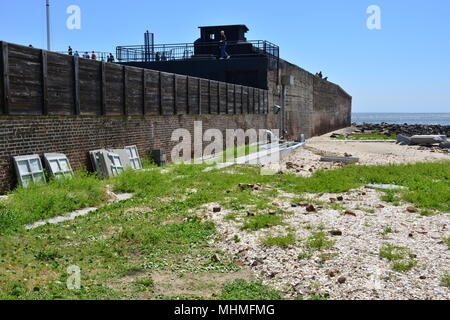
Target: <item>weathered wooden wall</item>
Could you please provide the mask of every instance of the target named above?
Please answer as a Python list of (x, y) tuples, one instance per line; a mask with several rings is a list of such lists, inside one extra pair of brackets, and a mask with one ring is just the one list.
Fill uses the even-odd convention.
[(0, 115), (154, 115), (199, 114), (267, 114), (269, 110), (268, 91), (260, 89), (156, 71), (84, 59), (4, 42), (0, 42)]

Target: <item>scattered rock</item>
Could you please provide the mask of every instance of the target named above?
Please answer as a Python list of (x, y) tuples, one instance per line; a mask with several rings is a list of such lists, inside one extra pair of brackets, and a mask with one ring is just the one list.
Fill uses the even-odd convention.
[(214, 213), (218, 213), (221, 212), (222, 208), (221, 210), (221, 207), (214, 207), (213, 210)]
[(311, 204), (307, 206), (306, 209), (307, 212), (316, 212), (316, 208)]
[(329, 277), (334, 277), (339, 274), (340, 274), (340, 271), (336, 269), (332, 270), (327, 270), (326, 273)]
[(247, 216), (250, 217), (254, 217), (256, 214), (253, 212), (247, 212)]
[(350, 215), (355, 217), (358, 215), (356, 213), (351, 210), (346, 210), (345, 213), (345, 215)]
[(255, 267), (264, 263), (263, 259), (259, 258), (258, 258), (254, 260), (251, 264), (252, 267)]
[(427, 277), (425, 276), (420, 276), (420, 279), (423, 280), (427, 279)]
[(216, 262), (217, 263), (221, 261), (220, 256), (218, 254), (214, 254), (211, 258), (211, 259), (212, 262)]
[(343, 284), (347, 281), (346, 277), (343, 277), (343, 276), (339, 278), (338, 281), (339, 284)]
[(293, 208), (297, 208), (298, 206), (298, 204), (291, 204), (292, 209)]
[(338, 198), (337, 196), (337, 200), (341, 202), (345, 200), (344, 199), (343, 196), (339, 196)]
[(381, 209), (385, 208), (385, 206), (381, 204), (380, 204), (376, 206), (377, 209)]
[(343, 232), (339, 230), (331, 230), (329, 233), (333, 236), (342, 236), (343, 234)]
[(305, 207), (309, 206), (309, 203), (305, 202), (301, 203), (300, 204), (301, 207)]
[(329, 201), (330, 199), (330, 203), (334, 203), (338, 201), (337, 200), (336, 198), (330, 198)]
[(410, 213), (416, 213), (418, 211), (416, 207), (410, 206), (409, 206), (405, 209)]

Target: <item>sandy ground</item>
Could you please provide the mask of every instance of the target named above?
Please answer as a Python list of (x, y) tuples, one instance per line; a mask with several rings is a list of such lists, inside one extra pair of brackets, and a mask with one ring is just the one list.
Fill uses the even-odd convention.
[[(278, 226), (253, 232), (240, 228), (247, 217), (244, 212), (235, 220), (224, 219), (230, 211), (224, 210), (220, 213), (211, 213), (214, 203), (207, 206), (206, 214), (217, 226), (219, 233), (223, 235), (222, 241), (216, 245), (221, 249), (236, 255), (265, 283), (283, 292), (287, 298), (295, 298), (299, 296), (306, 298), (316, 295), (326, 296), (336, 300), (369, 300), (373, 299), (404, 300), (450, 300), (450, 290), (441, 284), (442, 279), (450, 270), (450, 252), (443, 238), (450, 236), (449, 214), (441, 213), (428, 217), (406, 211), (408, 204), (394, 206), (380, 200), (380, 192), (362, 188), (339, 195), (345, 198), (341, 203), (345, 208), (353, 210), (355, 216), (342, 213), (344, 209), (336, 209), (329, 205), (317, 206), (317, 212), (308, 213), (304, 207), (291, 208), (292, 195), (284, 194), (283, 198), (277, 199), (278, 205), (288, 214), (284, 226)], [(405, 272), (394, 271), (392, 262), (379, 257), (380, 249), (387, 244), (408, 248), (418, 264), (410, 270)], [(299, 258), (299, 254), (305, 252), (305, 241), (313, 232), (326, 232), (328, 239), (335, 241), (332, 248), (320, 252), (316, 252), (309, 258)], [(296, 243), (287, 247), (266, 246), (261, 243), (263, 237), (285, 235), (290, 232), (295, 233)], [(327, 201), (338, 196), (334, 194), (306, 195), (313, 201)], [(331, 235), (330, 231), (340, 231), (341, 235)], [(324, 254), (329, 258), (325, 261), (320, 257)], [(236, 243), (236, 235), (241, 240)]]
[[(331, 299), (343, 300), (354, 299), (450, 299), (450, 290), (440, 282), (450, 270), (450, 251), (444, 239), (450, 236), (450, 219), (448, 213), (438, 212), (434, 215), (426, 217), (416, 213), (411, 213), (406, 209), (412, 205), (403, 202), (398, 206), (381, 201), (381, 192), (363, 187), (343, 194), (306, 194), (312, 204), (321, 201), (326, 204), (317, 207), (317, 211), (309, 213), (302, 206), (292, 207), (293, 196), (282, 192), (274, 202), (288, 214), (285, 225), (252, 232), (240, 228), (247, 217), (244, 211), (235, 221), (224, 218), (230, 211), (224, 210), (218, 214), (211, 213), (215, 204), (207, 204), (205, 213), (216, 225), (224, 240), (217, 244), (219, 248), (237, 256), (265, 283), (282, 291), (289, 298), (318, 296), (327, 296)], [(343, 165), (319, 161), (322, 155), (342, 156), (347, 155), (360, 158), (360, 165), (395, 164), (450, 160), (450, 155), (441, 151), (421, 150), (417, 147), (403, 146), (388, 142), (341, 142), (330, 138), (330, 134), (308, 140), (305, 147), (297, 150), (282, 161), (281, 170), (293, 172), (303, 176), (309, 176), (318, 169), (330, 170)], [(387, 244), (408, 248), (418, 264), (406, 272), (395, 271), (391, 262), (379, 257), (380, 249)], [(333, 247), (323, 252), (316, 252), (310, 259), (300, 259), (298, 255), (305, 251), (305, 240), (313, 233), (320, 231), (327, 233), (329, 238), (335, 241)], [(269, 247), (262, 244), (260, 240), (268, 235), (285, 235), (290, 232), (295, 234), (296, 243), (287, 247)], [(343, 201), (336, 207), (335, 199), (343, 196)], [(337, 230), (341, 232), (337, 237), (329, 232)], [(323, 253), (330, 258), (324, 262), (321, 257)], [(345, 214), (345, 210), (352, 210), (354, 215)], [(237, 243), (236, 236), (241, 240)]]
[[(333, 133), (329, 133), (325, 135), (308, 139), (305, 146), (297, 150), (284, 159), (281, 164), (281, 169), (285, 171), (292, 171), (303, 176), (309, 176), (318, 169), (323, 169), (327, 170), (343, 166), (336, 163), (327, 163), (319, 161), (322, 156), (343, 156), (347, 155), (359, 158), (361, 165), (374, 165), (397, 164), (421, 162), (446, 161), (450, 161), (450, 154), (447, 150), (431, 149), (423, 150), (418, 146), (403, 146), (390, 142), (373, 142), (341, 141), (330, 138)], [(351, 131), (351, 127), (333, 132), (336, 133), (345, 133)], [(268, 165), (270, 168), (274, 165)]]

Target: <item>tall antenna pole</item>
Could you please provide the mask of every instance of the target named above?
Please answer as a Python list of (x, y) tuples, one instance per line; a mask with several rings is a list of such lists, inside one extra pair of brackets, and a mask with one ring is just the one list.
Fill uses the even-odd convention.
[(50, 0), (46, 0), (46, 9), (47, 27), (47, 50), (51, 51), (51, 32), (50, 15)]

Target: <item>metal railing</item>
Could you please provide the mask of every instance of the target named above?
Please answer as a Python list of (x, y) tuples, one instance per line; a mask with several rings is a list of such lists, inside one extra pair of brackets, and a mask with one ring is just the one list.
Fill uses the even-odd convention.
[[(159, 44), (148, 46), (141, 45), (127, 46), (118, 46), (116, 49), (116, 55), (118, 62), (154, 62), (179, 60), (200, 59), (217, 59), (220, 55), (220, 42), (199, 42), (197, 43), (165, 44)], [(279, 46), (264, 40), (253, 40), (244, 42), (230, 41), (227, 42), (227, 52), (233, 57), (240, 57), (265, 55), (279, 60)]]
[[(101, 61), (107, 62), (108, 60), (109, 52), (101, 52), (95, 51), (97, 58), (96, 60)], [(87, 52), (89, 56), (89, 59), (92, 59), (92, 51), (78, 51), (79, 57), (82, 58), (83, 58), (84, 54)], [(68, 54), (68, 51), (56, 51), (56, 53), (64, 54)], [(75, 50), (74, 49), (73, 54), (75, 54)], [(117, 59), (114, 60), (117, 61)]]

